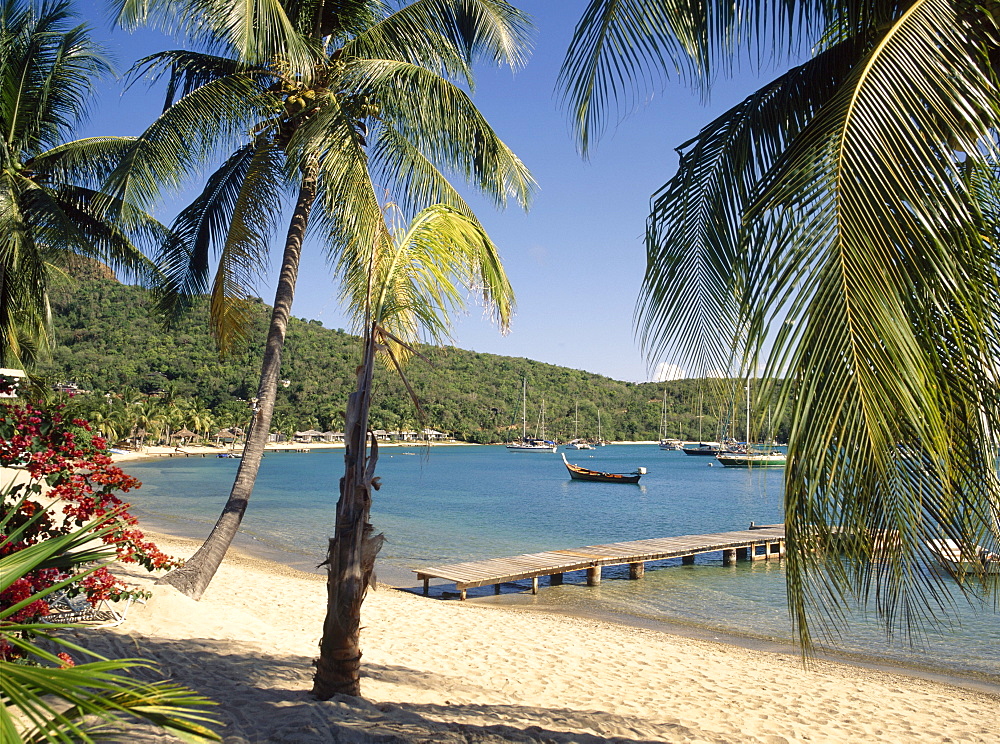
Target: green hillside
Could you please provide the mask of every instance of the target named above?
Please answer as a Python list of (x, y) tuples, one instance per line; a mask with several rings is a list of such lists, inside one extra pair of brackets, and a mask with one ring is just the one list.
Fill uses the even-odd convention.
[[(422, 347), (430, 363), (415, 358), (406, 371), (427, 417), (421, 424), (400, 380), (388, 372), (379, 371), (371, 420), (373, 428), (391, 430), (430, 427), (473, 442), (499, 442), (520, 434), (522, 377), (528, 381), (528, 433), (533, 434), (543, 398), (547, 436), (564, 440), (572, 438), (577, 405), (580, 437), (597, 437), (599, 410), (602, 433), (606, 439), (629, 440), (657, 439), (659, 434), (664, 386), (667, 392), (668, 437), (699, 438), (699, 410), (704, 410), (701, 428), (705, 438), (716, 437), (721, 412), (728, 409), (733, 386), (718, 380), (636, 384), (524, 359), (471, 352), (451, 347)], [(51, 358), (35, 370), (46, 383), (75, 382), (95, 402), (133, 387), (141, 393), (190, 399), (222, 419), (237, 422), (248, 417), (246, 400), (255, 394), (261, 358), (258, 342), (221, 360), (213, 347), (206, 321), (207, 300), (200, 300), (168, 330), (154, 313), (154, 299), (147, 291), (105, 279), (83, 281), (54, 295), (56, 346)], [(345, 401), (354, 384), (354, 370), (359, 361), (360, 343), (356, 336), (310, 321), (291, 319), (282, 369), (288, 387), (279, 388), (274, 427), (282, 432), (297, 429), (341, 430)], [(255, 339), (263, 339), (269, 308), (261, 302)]]

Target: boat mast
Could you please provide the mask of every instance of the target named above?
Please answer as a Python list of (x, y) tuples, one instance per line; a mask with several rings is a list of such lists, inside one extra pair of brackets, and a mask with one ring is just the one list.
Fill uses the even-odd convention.
[(663, 393), (663, 399), (661, 415), (660, 438), (661, 442), (667, 438), (666, 413), (666, 403), (667, 391), (665, 385)]
[(526, 378), (523, 378), (522, 407), (522, 441), (526, 440)]
[(750, 378), (748, 374), (746, 385), (746, 444), (749, 449), (751, 436), (750, 431)]

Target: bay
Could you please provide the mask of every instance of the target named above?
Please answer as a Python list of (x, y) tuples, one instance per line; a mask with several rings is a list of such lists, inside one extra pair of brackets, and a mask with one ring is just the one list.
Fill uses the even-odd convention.
[[(598, 470), (629, 472), (641, 466), (649, 470), (638, 486), (571, 481), (557, 453), (516, 453), (490, 446), (384, 447), (376, 470), (383, 486), (375, 494), (371, 521), (388, 538), (378, 560), (378, 578), (395, 586), (415, 588), (414, 569), (454, 562), (619, 541), (745, 529), (750, 523), (771, 524), (781, 522), (782, 471), (725, 469), (712, 460), (659, 449), (654, 445), (615, 445), (566, 453), (570, 461)], [(666, 623), (703, 635), (716, 632), (760, 642), (791, 643), (792, 632), (786, 604), (784, 563), (772, 561), (723, 566), (719, 555), (699, 556), (694, 566), (682, 566), (679, 559), (649, 565), (642, 581), (629, 581), (627, 566), (605, 568), (602, 585), (587, 588), (581, 575), (567, 575), (567, 583), (530, 594), (530, 582), (506, 585), (501, 596), (494, 598), (492, 586), (470, 591), (472, 601), (602, 617), (650, 627)], [(241, 548), (312, 571), (320, 563), (333, 524), (338, 480), (343, 471), (343, 451), (318, 449), (307, 453), (269, 453), (263, 462), (238, 543)], [(835, 648), (861, 659), (889, 662), (949, 675), (966, 675), (1000, 685), (1000, 617), (991, 604), (969, 603), (954, 590), (950, 597), (955, 623), (909, 640), (899, 632), (888, 642), (879, 620), (855, 612), (848, 633), (837, 640)], [(227, 498), (238, 460), (211, 458), (163, 458), (125, 463), (125, 468), (144, 482), (142, 488), (128, 497), (147, 529), (202, 539), (208, 534)], [(432, 584), (432, 596), (449, 596), (455, 585)]]

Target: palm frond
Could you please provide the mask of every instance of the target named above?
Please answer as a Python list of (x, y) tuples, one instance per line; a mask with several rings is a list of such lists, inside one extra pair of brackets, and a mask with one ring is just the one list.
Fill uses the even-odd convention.
[[(157, 259), (164, 276), (161, 305), (165, 311), (172, 314), (182, 306), (185, 298), (205, 293), (209, 287), (212, 246), (223, 246), (230, 229), (230, 223), (256, 158), (271, 151), (260, 141), (247, 144), (231, 155), (224, 164), (211, 175), (200, 195), (178, 215), (171, 227), (170, 235), (161, 247)], [(270, 169), (271, 185), (280, 182), (279, 174)], [(262, 232), (262, 236), (270, 233), (269, 222)], [(274, 154), (264, 160), (270, 164)]]
[(440, 170), (454, 172), (470, 182), (499, 206), (506, 206), (509, 198), (526, 207), (536, 184), (525, 166), (497, 135), (463, 90), (438, 76), (413, 65), (385, 60), (363, 60), (353, 64), (347, 82), (347, 87), (378, 102), (378, 118), (412, 143), (417, 150)]
[(282, 152), (263, 139), (254, 150), (246, 168), (245, 174), (232, 202), (211, 296), (211, 317), (213, 333), (221, 350), (227, 352), (239, 341), (248, 339), (255, 306), (250, 289), (254, 287), (266, 268), (270, 240), (281, 212), (275, 208), (275, 199), (282, 189), (276, 189), (276, 184), (281, 184), (280, 174), (283, 163)]
[(187, 94), (165, 112), (137, 138), (129, 154), (109, 177), (104, 190), (120, 199), (141, 208), (148, 208), (163, 191), (180, 187), (198, 166), (209, 158), (224, 141), (250, 140), (250, 130), (273, 113), (273, 99), (262, 90), (262, 80), (252, 74), (238, 74), (216, 79)]
[(101, 79), (112, 71), (98, 44), (89, 37), (90, 28), (85, 25), (72, 26), (74, 13), (69, 2), (57, 0), (38, 7), (22, 9), (17, 2), (7, 2), (0, 6), (0, 24), (3, 28), (3, 54), (0, 66), (0, 117), (4, 122), (5, 140), (26, 157), (56, 145), (68, 137), (86, 115), (88, 105)]
[(227, 0), (112, 0), (111, 11), (120, 26), (132, 31), (142, 26), (158, 28), (168, 33), (181, 32), (203, 48), (223, 54), (234, 50), (237, 58), (244, 63), (260, 66), (270, 64), (277, 58), (284, 59), (293, 71), (309, 71), (320, 55), (320, 46), (297, 27), (297, 19), (289, 16), (282, 0), (251, 0), (235, 4)]
[(443, 174), (410, 141), (391, 128), (376, 122), (372, 128), (370, 138), (372, 142), (369, 150), (371, 178), (374, 182), (383, 185), (394, 196), (395, 202), (406, 215), (414, 215), (428, 205), (439, 203), (451, 206), (475, 221), (475, 215), (457, 190)]
[(43, 152), (37, 154), (25, 162), (25, 166), (31, 174), (36, 174), (48, 183), (69, 183), (98, 190), (107, 177), (129, 152), (135, 141), (135, 137), (91, 137), (63, 143)]
[[(1000, 540), (1000, 489), (995, 466), (1000, 420), (1000, 401), (995, 391), (1000, 332), (996, 310), (1000, 291), (989, 227), (965, 178), (967, 164), (994, 167), (997, 153), (988, 135), (996, 125), (1000, 99), (953, 5), (942, 0), (919, 0), (897, 19), (852, 73), (837, 96), (810, 122), (769, 175), (768, 188), (750, 215), (752, 230), (783, 237), (769, 256), (776, 264), (761, 299), (762, 315), (787, 320), (769, 361), (769, 374), (787, 379), (781, 393), (792, 405), (793, 419), (785, 500), (789, 543), (816, 549), (794, 549), (788, 555), (789, 602), (803, 643), (811, 641), (810, 615), (823, 601), (874, 603), (889, 632), (935, 621), (943, 592), (938, 575), (917, 570), (929, 539), (951, 536), (968, 548), (979, 539), (994, 548)], [(844, 534), (849, 556), (845, 565), (831, 547)], [(823, 634), (836, 632), (836, 618), (819, 616)]]
[(773, 262), (767, 257), (780, 243), (771, 234), (758, 240), (749, 238), (744, 227), (744, 213), (760, 194), (760, 181), (812, 117), (828, 102), (870, 43), (866, 36), (840, 43), (775, 79), (705, 126), (697, 137), (679, 147), (680, 160), (675, 176), (651, 198), (651, 211), (647, 223), (647, 266), (635, 314), (639, 340), (651, 359), (669, 358), (698, 377), (743, 361), (733, 353), (743, 347), (747, 331), (754, 339), (765, 335), (764, 321), (749, 311)]
[(557, 82), (584, 157), (610, 120), (628, 113), (666, 80), (674, 76), (706, 91), (719, 67), (726, 72), (735, 48), (746, 41), (756, 45), (769, 56), (796, 49), (812, 30), (828, 18), (832, 3), (747, 3), (682, 1), (667, 3), (644, 0), (591, 0), (576, 27)]
[(169, 50), (144, 57), (134, 62), (126, 77), (126, 87), (134, 84), (141, 79), (151, 85), (159, 81), (164, 75), (168, 75), (164, 111), (177, 100), (213, 81), (246, 73), (263, 72), (227, 57), (186, 50)]
[(529, 18), (504, 0), (416, 0), (360, 33), (344, 45), (343, 53), (347, 58), (388, 59), (415, 64), (444, 77), (460, 77), (473, 86), (472, 65), (483, 57), (498, 65), (506, 64), (515, 69), (525, 64), (531, 29)]
[[(372, 283), (376, 293), (372, 302), (372, 321), (405, 344), (417, 341), (416, 333), (421, 330), (433, 341), (444, 341), (449, 331), (448, 313), (463, 306), (465, 292), (478, 292), (485, 307), (489, 308), (502, 331), (506, 331), (513, 313), (513, 294), (495, 246), (480, 226), (457, 211), (444, 205), (434, 205), (420, 212), (406, 229), (386, 236), (374, 261)], [(362, 292), (368, 291), (365, 285), (344, 283), (351, 304), (363, 302)]]
[[(168, 682), (144, 683), (119, 673), (153, 665), (141, 659), (107, 660), (50, 631), (51, 627), (35, 622), (0, 623), (0, 637), (21, 652), (33, 663), (21, 664), (0, 659), (0, 673), (4, 682), (4, 705), (0, 707), (0, 732), (5, 742), (50, 742), (74, 740), (89, 741), (110, 723), (127, 716), (148, 721), (190, 742), (218, 741), (219, 737), (204, 724), (216, 723), (199, 710), (214, 703), (187, 689)], [(110, 546), (93, 547), (94, 540), (117, 529), (117, 524), (107, 522), (108, 514), (70, 533), (50, 538), (0, 557), (0, 591), (7, 588), (24, 576), (47, 567), (69, 568), (114, 556)], [(94, 566), (0, 610), (0, 621), (55, 591), (76, 582), (98, 567)], [(97, 660), (63, 668), (61, 660), (36, 639)], [(0, 519), (0, 528), (7, 524), (27, 495), (12, 499), (7, 486), (0, 495), (10, 508)], [(2, 547), (18, 540), (25, 526), (3, 531)], [(16, 724), (12, 712), (19, 714)]]
[(322, 230), (325, 237), (323, 244), (329, 256), (336, 264), (338, 273), (364, 272), (370, 255), (385, 228), (376, 187), (371, 178), (364, 139), (357, 129), (350, 111), (343, 107), (339, 96), (327, 94), (315, 115), (299, 128), (288, 147), (289, 164), (300, 169), (307, 167), (311, 157), (315, 157), (319, 171), (319, 190), (317, 201), (322, 208), (315, 211), (310, 230)]

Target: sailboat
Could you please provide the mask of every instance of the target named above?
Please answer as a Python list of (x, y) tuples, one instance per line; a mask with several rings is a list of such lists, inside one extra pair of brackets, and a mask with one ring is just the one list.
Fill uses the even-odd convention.
[(714, 456), (725, 450), (719, 442), (706, 442), (702, 440), (702, 426), (704, 403), (704, 393), (702, 392), (700, 396), (699, 413), (698, 419), (699, 423), (699, 441), (697, 447), (691, 446), (682, 446), (681, 449), (685, 455), (702, 456)]
[(555, 453), (557, 449), (554, 443), (545, 441), (544, 438), (544, 402), (542, 405), (542, 420), (541, 439), (533, 438), (528, 438), (526, 434), (526, 378), (523, 382), (522, 403), (522, 438), (520, 442), (513, 442), (506, 445), (506, 448), (510, 451), (523, 452), (548, 452)]
[(755, 451), (751, 445), (750, 420), (750, 382), (748, 378), (746, 385), (746, 446), (743, 452), (721, 452), (715, 458), (726, 467), (733, 468), (782, 468), (786, 466), (787, 458), (785, 453), (775, 450), (767, 452)]
[(605, 446), (607, 443), (603, 438), (602, 434), (601, 423), (600, 409), (598, 407), (597, 411), (598, 427), (598, 436), (596, 442), (596, 446)]
[(578, 402), (575, 409), (574, 430), (574, 439), (566, 445), (567, 449), (578, 450), (590, 450), (594, 447), (586, 441), (578, 438)]
[(667, 439), (667, 427), (666, 406), (667, 392), (665, 386), (663, 396), (663, 400), (661, 414), (661, 420), (659, 441), (658, 445), (661, 450), (676, 450), (681, 448), (680, 440)]

